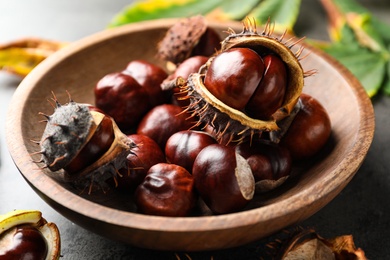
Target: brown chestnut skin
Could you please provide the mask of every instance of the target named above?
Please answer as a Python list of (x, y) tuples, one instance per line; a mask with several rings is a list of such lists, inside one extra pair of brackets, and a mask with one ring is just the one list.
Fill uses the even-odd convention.
[(287, 86), (287, 72), (286, 67), (283, 61), (277, 56), (273, 54), (270, 54), (263, 57), (263, 61), (265, 66), (265, 71), (263, 76), (256, 90), (246, 106), (246, 111), (248, 115), (254, 118), (259, 119), (267, 120), (271, 118), (272, 114), (276, 112), (276, 110), (282, 106)]
[(204, 132), (198, 131), (188, 130), (186, 131), (180, 131), (172, 135), (168, 140), (165, 147), (165, 153), (167, 161), (170, 163), (176, 164), (181, 166), (191, 173), (194, 161), (196, 157), (201, 150), (207, 146), (212, 144), (216, 144), (217, 142), (212, 136)]
[(133, 77), (141, 86), (145, 88), (147, 92), (152, 106), (160, 105), (169, 101), (169, 93), (163, 92), (160, 86), (164, 79), (166, 79), (168, 75), (162, 68), (156, 65), (144, 60), (134, 60), (129, 62), (126, 68), (121, 73), (127, 74)]
[(166, 162), (164, 153), (163, 152), (156, 142), (149, 137), (144, 135), (132, 134), (128, 136), (137, 146), (133, 148), (131, 153), (127, 156), (128, 165), (128, 169), (123, 169), (119, 170), (121, 177), (117, 178), (117, 183), (115, 183), (119, 189), (124, 191), (133, 192), (138, 185), (142, 182), (145, 177), (148, 170), (154, 165), (158, 163)]
[(159, 163), (150, 168), (144, 180), (137, 188), (135, 192), (135, 202), (139, 211), (144, 214), (165, 216), (180, 217), (188, 216), (194, 208), (196, 200), (196, 194), (194, 188), (194, 180), (192, 175), (182, 167), (177, 165), (165, 163)]
[(300, 99), (302, 103), (302, 107), (295, 117), (285, 135), (281, 138), (280, 144), (285, 147), (290, 151), (293, 160), (301, 160), (310, 158), (320, 151), (321, 149), (326, 143), (331, 133), (331, 122), (328, 114), (324, 107), (320, 103), (319, 101), (307, 94), (301, 94)]
[[(82, 170), (86, 168), (100, 158), (111, 146), (115, 138), (112, 120), (110, 116), (105, 116), (100, 124), (91, 138), (87, 143), (70, 163), (64, 167), (64, 170), (71, 174)], [(90, 108), (90, 110), (96, 111), (95, 108)]]
[(292, 160), (289, 150), (274, 143), (268, 142), (255, 141), (251, 143), (247, 142), (243, 143), (236, 146), (236, 151), (245, 158), (248, 162), (251, 168), (256, 182), (264, 180), (277, 180), (290, 174), (292, 167)]
[(48, 246), (45, 238), (39, 230), (34, 227), (30, 226), (19, 226), (9, 231), (14, 233), (12, 242), (9, 248), (0, 248), (0, 259), (8, 260), (33, 259), (46, 259), (48, 252)]
[(194, 163), (192, 173), (194, 177), (196, 189), (203, 200), (213, 213), (220, 214), (235, 212), (243, 209), (253, 197), (255, 186), (254, 178), (249, 165), (245, 159), (237, 153), (233, 147), (217, 144), (212, 144), (203, 149), (196, 158)]
[(149, 95), (145, 88), (142, 87), (133, 77), (126, 74), (116, 72), (108, 74), (99, 80), (94, 90), (95, 98), (95, 106), (114, 118), (120, 129), (125, 132), (135, 127), (136, 125), (142, 118), (152, 107), (149, 101)]
[(146, 114), (139, 124), (137, 130), (137, 134), (140, 134), (148, 136), (154, 140), (158, 144), (163, 151), (167, 141), (170, 136), (175, 133), (182, 130), (186, 130), (190, 129), (193, 125), (193, 123), (187, 119), (189, 115), (187, 113), (183, 113), (183, 109), (179, 106), (171, 104), (164, 104), (155, 107)]
[(219, 100), (229, 106), (238, 110), (243, 110), (252, 96), (261, 80), (264, 72), (264, 64), (260, 56), (254, 51), (248, 48), (233, 48), (221, 53), (213, 59), (205, 75), (204, 84), (209, 91)]

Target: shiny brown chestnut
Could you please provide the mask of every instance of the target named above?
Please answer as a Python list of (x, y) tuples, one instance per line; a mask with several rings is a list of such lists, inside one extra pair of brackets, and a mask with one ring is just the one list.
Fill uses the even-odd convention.
[[(313, 71), (304, 72), (299, 59), (303, 49), (298, 49), (295, 53), (290, 49), (301, 40), (298, 40), (290, 44), (283, 43), (283, 37), (279, 38), (272, 36), (272, 26), (267, 22), (262, 33), (257, 33), (255, 21), (248, 18), (243, 21), (244, 29), (240, 34), (229, 29), (229, 35), (221, 42), (221, 49), (202, 66), (198, 73), (191, 74), (186, 80), (179, 78), (176, 82), (176, 86), (187, 93), (190, 103), (187, 109), (202, 126), (212, 125), (218, 135), (230, 135), (227, 140), (240, 139), (235, 141), (259, 136), (265, 132), (279, 131), (279, 122), (289, 116), (296, 106), (303, 87), (304, 77), (312, 75)], [(278, 102), (282, 99), (282, 103), (275, 111), (273, 105), (265, 111), (265, 119), (255, 118), (248, 114), (246, 110), (257, 110), (257, 103), (247, 107), (249, 102), (258, 88), (269, 89), (260, 84), (263, 78), (264, 64), (261, 57), (266, 57), (271, 54), (280, 59), (284, 65), (278, 67), (286, 69), (287, 79), (282, 81), (287, 82), (284, 91), (284, 97), (276, 98)], [(244, 56), (235, 50), (245, 51)], [(265, 80), (273, 85), (272, 80)], [(259, 74), (259, 67), (262, 68)], [(269, 116), (270, 111), (274, 112)]]
[(149, 97), (149, 101), (152, 106), (160, 105), (169, 101), (169, 93), (162, 90), (160, 86), (163, 81), (168, 76), (166, 72), (159, 66), (144, 60), (134, 60), (129, 62), (126, 68), (121, 73), (127, 74), (133, 77), (142, 87), (146, 89)]
[(284, 99), (285, 94), (287, 87), (287, 72), (285, 63), (275, 54), (268, 54), (263, 57), (264, 67), (265, 65), (265, 71), (263, 76), (260, 82), (251, 98), (246, 105), (245, 109), (247, 114), (251, 117), (259, 119), (269, 120), (274, 113), (282, 106)]
[(119, 170), (120, 175), (115, 181), (114, 185), (121, 190), (131, 192), (142, 182), (145, 177), (148, 170), (154, 165), (158, 163), (166, 162), (164, 153), (155, 141), (149, 137), (144, 135), (133, 134), (128, 137), (138, 145), (133, 148), (131, 153), (127, 156), (127, 160), (128, 164), (127, 169), (123, 169)]
[(213, 213), (220, 214), (235, 212), (243, 209), (254, 196), (255, 186), (254, 178), (248, 162), (231, 147), (219, 144), (212, 144), (203, 149), (196, 158), (194, 163), (192, 173), (194, 177), (196, 190), (199, 192), (200, 196)]
[[(64, 168), (64, 170), (71, 174), (78, 172), (82, 170), (92, 164), (99, 159), (102, 155), (108, 151), (115, 139), (115, 136), (112, 118), (103, 114), (104, 115), (101, 120), (92, 136), (88, 141), (71, 161)], [(101, 113), (97, 112), (96, 108), (90, 107), (89, 108), (92, 114)]]
[(165, 147), (165, 154), (168, 162), (179, 165), (183, 167), (191, 173), (194, 161), (196, 157), (202, 149), (212, 144), (216, 144), (217, 142), (215, 138), (205, 132), (189, 130), (180, 131), (172, 135), (168, 140)]
[(155, 107), (146, 114), (141, 121), (138, 126), (137, 130), (137, 134), (141, 134), (151, 137), (164, 151), (166, 142), (171, 135), (177, 132), (182, 130), (186, 130), (190, 129), (193, 125), (192, 121), (187, 120), (188, 114), (185, 113), (181, 107), (176, 105), (170, 104), (164, 104)]
[(130, 75), (118, 72), (108, 74), (99, 80), (94, 90), (95, 100), (95, 106), (114, 118), (114, 119), (122, 131), (127, 131), (134, 127), (152, 107), (152, 105), (149, 100), (150, 99), (148, 91), (143, 87)]
[(0, 259), (2, 260), (39, 259), (56, 260), (60, 258), (61, 248), (61, 243), (60, 234), (56, 224), (47, 222), (42, 216), (42, 212), (35, 210), (15, 210), (0, 216)]
[(36, 228), (31, 226), (25, 225), (27, 226), (19, 226), (9, 231), (8, 231), (12, 237), (12, 242), (7, 245), (0, 246), (0, 259), (8, 260), (19, 259), (45, 259), (48, 254), (48, 245), (46, 240), (42, 233)]
[(117, 175), (118, 170), (128, 167), (126, 157), (136, 145), (132, 140), (127, 137), (119, 128), (111, 116), (97, 111), (89, 105), (77, 103), (71, 99), (68, 104), (61, 105), (54, 95), (55, 106), (53, 115), (40, 114), (45, 116), (47, 124), (44, 130), (40, 141), (36, 143), (40, 146), (40, 150), (34, 153), (42, 156), (36, 163), (43, 163), (43, 167), (47, 168), (53, 172), (63, 169), (63, 174), (57, 174), (57, 176), (80, 187), (82, 189), (89, 188), (90, 193), (93, 186), (104, 188), (106, 185), (106, 180)]
[(139, 211), (145, 214), (178, 217), (188, 216), (195, 206), (196, 198), (194, 187), (194, 180), (192, 175), (182, 167), (177, 165), (165, 163), (159, 163), (150, 168), (144, 180), (137, 188), (135, 192), (135, 202)]
[(291, 155), (294, 160), (301, 160), (309, 158), (319, 152), (329, 139), (331, 132), (331, 122), (328, 114), (326, 110), (317, 99), (314, 98), (307, 94), (302, 93), (300, 97), (302, 105), (300, 110), (295, 117), (288, 129), (285, 135), (281, 138), (280, 144), (285, 147), (290, 151)]
[(246, 105), (253, 95), (263, 76), (264, 70), (264, 64), (260, 56), (254, 51), (248, 48), (233, 48), (217, 55), (211, 62), (205, 75), (204, 83), (210, 93), (216, 97), (220, 101), (233, 108), (241, 111), (244, 110)]
[(248, 161), (255, 179), (256, 187), (256, 192), (265, 192), (274, 189), (283, 183), (290, 175), (292, 168), (292, 159), (289, 151), (284, 147), (270, 142), (262, 141), (256, 141), (251, 143), (247, 142), (242, 143), (236, 146), (235, 150)]

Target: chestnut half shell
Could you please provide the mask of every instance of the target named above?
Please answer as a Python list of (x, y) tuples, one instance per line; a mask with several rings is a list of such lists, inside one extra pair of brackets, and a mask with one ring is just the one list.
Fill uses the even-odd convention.
[[(255, 23), (248, 18), (244, 22), (244, 30), (240, 33), (236, 33), (232, 30), (229, 31), (230, 35), (222, 42), (220, 51), (208, 60), (206, 64), (200, 68), (199, 72), (191, 74), (187, 79), (177, 79), (175, 84), (181, 88), (181, 92), (185, 92), (190, 100), (190, 104), (187, 109), (195, 118), (199, 118), (199, 125), (211, 125), (221, 136), (227, 134), (231, 135), (231, 139), (242, 140), (248, 136), (252, 137), (265, 131), (275, 131), (279, 130), (278, 122), (291, 114), (298, 101), (304, 85), (304, 78), (314, 72), (304, 72), (299, 61), (299, 57), (304, 49), (300, 48), (294, 53), (291, 48), (296, 45), (300, 40), (290, 43), (290, 40), (283, 42), (284, 35), (278, 38), (272, 36), (272, 29), (268, 23), (263, 32), (258, 34)], [(217, 69), (213, 63), (222, 55), (235, 49), (248, 49), (257, 54), (261, 60), (268, 55), (273, 55), (282, 61), (282, 65), (286, 79), (282, 81), (285, 85), (279, 107), (267, 118), (256, 118), (249, 115), (243, 107), (240, 100), (235, 101), (241, 105), (235, 107), (224, 101), (231, 91), (228, 89), (224, 92), (220, 88), (220, 84), (210, 84), (210, 80), (206, 80), (212, 72), (210, 70), (220, 69), (219, 66), (224, 66), (223, 62), (218, 64)], [(252, 66), (252, 62), (237, 65), (243, 68), (232, 76), (240, 77), (244, 74), (259, 74), (251, 70), (261, 68), (261, 66)], [(218, 81), (224, 82), (231, 82), (231, 75), (226, 75), (220, 74)], [(249, 101), (251, 96), (237, 94), (236, 99), (243, 97)], [(242, 84), (242, 93), (246, 93), (245, 84)], [(232, 74), (229, 69), (226, 74)], [(251, 107), (257, 107), (252, 102)], [(247, 57), (244, 53), (244, 62)], [(228, 84), (222, 86), (229, 88)], [(218, 91), (212, 88), (218, 87)], [(223, 93), (217, 95), (214, 93)], [(271, 94), (269, 98), (273, 98)]]

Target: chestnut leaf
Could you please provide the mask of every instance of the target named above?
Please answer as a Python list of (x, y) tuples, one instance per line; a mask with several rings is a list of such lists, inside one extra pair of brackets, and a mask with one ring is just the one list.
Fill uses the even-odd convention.
[(321, 2), (328, 15), (329, 21), (329, 35), (333, 42), (329, 44), (321, 44), (317, 45), (338, 60), (350, 70), (360, 81), (370, 97), (375, 96), (381, 89), (385, 93), (390, 94), (390, 30), (390, 26), (378, 20), (366, 9), (354, 0), (322, 0)]
[(386, 76), (386, 70), (387, 62), (386, 57), (383, 53), (373, 52), (365, 48), (359, 48), (357, 49), (349, 47), (351, 46), (340, 44), (333, 44), (323, 48), (328, 54), (329, 54), (337, 59), (341, 63), (351, 71), (358, 79), (365, 89), (367, 93), (370, 97), (375, 96), (384, 83)]
[(256, 19), (259, 24), (265, 24), (269, 18), (274, 23), (276, 32), (283, 32), (287, 29), (290, 33), (297, 19), (299, 12), (301, 0), (245, 0), (245, 4), (239, 0), (200, 0), (196, 1), (192, 0), (148, 0), (141, 2), (136, 2), (127, 6), (114, 17), (108, 27), (114, 27), (129, 23), (160, 18), (188, 17), (195, 14), (199, 14), (215, 20), (219, 20), (223, 21), (230, 20), (242, 20), (247, 16)]
[(295, 24), (298, 17), (300, 8), (301, 0), (291, 0), (287, 1), (283, 0), (264, 0), (254, 9), (248, 14), (248, 17), (255, 17), (259, 24), (265, 24), (269, 18), (275, 25), (274, 32), (284, 33), (286, 31), (292, 33)]

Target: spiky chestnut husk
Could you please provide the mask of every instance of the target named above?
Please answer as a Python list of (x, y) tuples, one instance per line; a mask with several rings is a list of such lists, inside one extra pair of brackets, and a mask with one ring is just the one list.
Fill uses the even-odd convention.
[(157, 56), (161, 59), (175, 65), (179, 64), (189, 57), (197, 55), (210, 56), (218, 49), (220, 48), (220, 38), (214, 30), (208, 27), (206, 19), (202, 15), (197, 15), (181, 20), (172, 26), (167, 32), (165, 36), (158, 44), (158, 51)]
[(304, 49), (301, 47), (294, 53), (291, 48), (301, 41), (301, 39), (294, 42), (290, 40), (283, 42), (284, 35), (278, 38), (272, 36), (272, 29), (269, 23), (267, 23), (262, 33), (258, 33), (255, 22), (247, 18), (243, 24), (245, 29), (240, 33), (236, 33), (230, 29), (229, 31), (230, 35), (222, 42), (220, 53), (227, 51), (234, 48), (250, 48), (260, 55), (263, 54), (273, 53), (280, 57), (286, 66), (288, 79), (284, 99), (281, 107), (274, 112), (269, 120), (262, 120), (253, 118), (249, 116), (243, 111), (232, 108), (224, 103), (210, 92), (205, 84), (205, 76), (213, 60), (216, 56), (211, 57), (203, 67), (198, 72), (191, 75), (185, 80), (178, 78), (175, 83), (180, 88), (182, 93), (187, 93), (187, 98), (190, 99), (190, 105), (186, 110), (199, 119), (198, 125), (209, 125), (213, 127), (219, 136), (230, 135), (229, 141), (241, 141), (247, 138), (253, 138), (253, 136), (261, 136), (264, 131), (269, 132), (276, 132), (280, 130), (279, 123), (297, 109), (297, 104), (304, 85), (304, 77), (308, 76), (314, 73), (315, 71), (304, 72), (300, 64), (300, 56)]
[[(54, 172), (64, 168), (64, 176), (65, 180), (81, 186), (91, 187), (95, 184), (103, 187), (108, 187), (106, 180), (117, 176), (118, 170), (127, 167), (127, 157), (136, 145), (130, 138), (121, 131), (112, 118), (102, 113), (92, 109), (90, 105), (77, 103), (70, 99), (68, 104), (61, 105), (54, 95), (55, 106), (53, 115), (45, 115), (47, 124), (39, 143), (41, 150), (36, 153), (41, 154), (40, 162), (44, 163), (43, 168), (47, 168)], [(94, 158), (90, 162), (88, 157)]]

